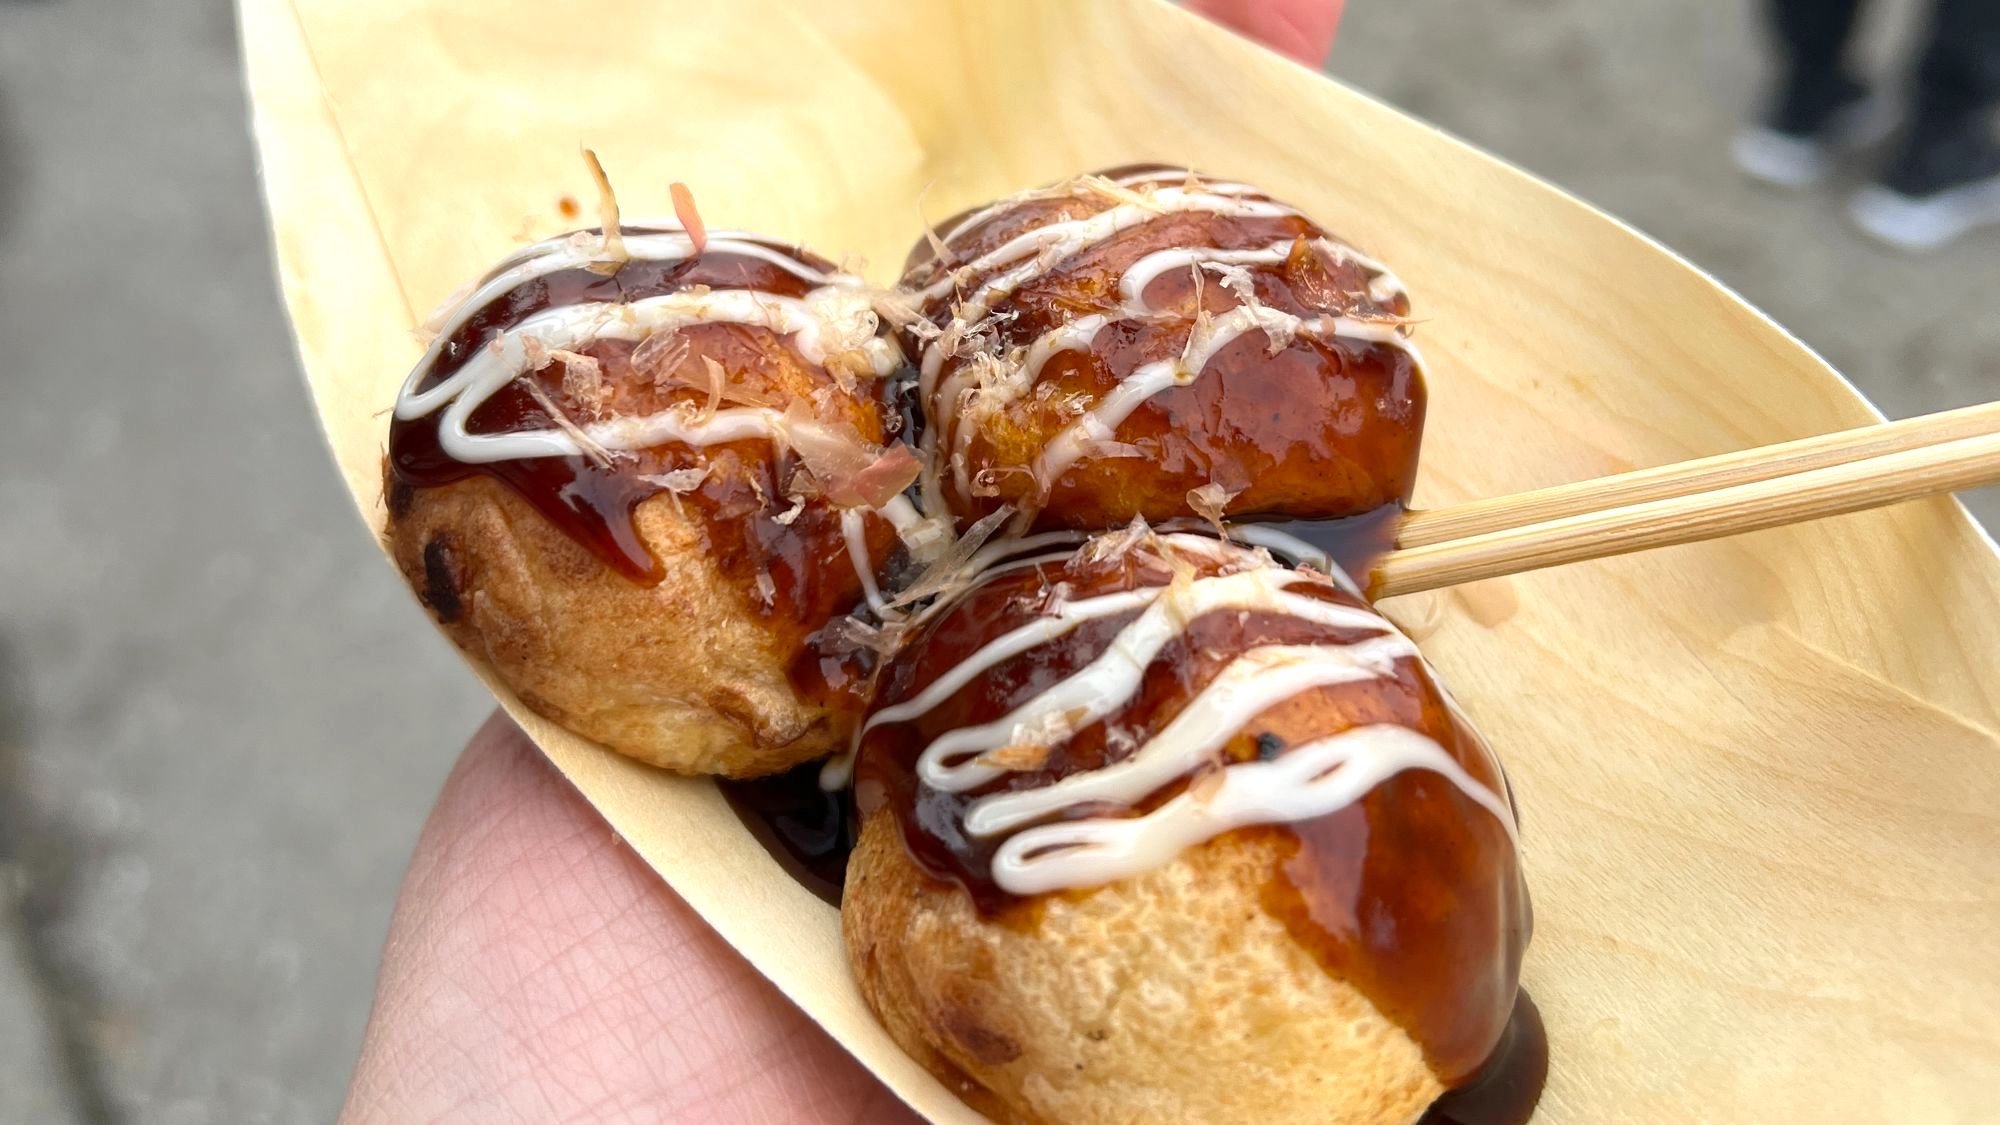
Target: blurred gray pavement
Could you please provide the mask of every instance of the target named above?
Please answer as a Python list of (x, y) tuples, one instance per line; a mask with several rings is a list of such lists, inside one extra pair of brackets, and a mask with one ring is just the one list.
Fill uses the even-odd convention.
[(419, 822), (456, 750), (486, 709), (480, 690), (417, 612), (362, 530), (320, 444), (278, 304), (255, 188), (231, 11), (220, 2), (39, 0), (0, 4), (0, 161), (5, 170), (0, 250), (0, 638), (16, 720), (0, 739), (0, 846), (18, 885), (2, 973), (33, 974), (0, 988), (9, 1039), (36, 1025), (47, 1061), (40, 1086), (0, 1070), (0, 1122), (58, 1120), (41, 1107), (67, 1104), (83, 1121), (287, 1122), (331, 1119), (353, 1062), (390, 905)]
[[(423, 813), (459, 745), (485, 710), (482, 693), (416, 612), (357, 524), (315, 433), (266, 258), (229, 10), (214, 0), (0, 0), (0, 1121), (294, 1122), (330, 1119), (353, 1061), (391, 900)], [(1747, 8), (1645, 0), (1354, 0), (1333, 71), (1608, 208), (1708, 268), (1816, 347), (1894, 416), (2000, 395), (2000, 233), (1916, 260), (1873, 249), (1844, 227), (1831, 194), (1792, 199), (1748, 189), (1727, 166), (1723, 145), (1760, 77)], [(2000, 519), (2000, 498), (1976, 498), (1987, 519)]]
[[(1931, 256), (1910, 256), (1869, 243), (1845, 223), (1842, 197), (1863, 178), (1858, 168), (1842, 186), (1796, 195), (1750, 186), (1728, 161), (1727, 140), (1765, 87), (1759, 6), (1744, 0), (1723, 4), (1641, 0), (1519, 0), (1472, 4), (1441, 0), (1351, 0), (1330, 70), (1391, 103), (1543, 177), (1648, 233), (1731, 287), (1815, 349), (1892, 418), (2000, 398), (2000, 229), (1989, 229)], [(1859, 61), (1896, 93), (1925, 3), (1886, 0), (1870, 4)], [(1964, 497), (1989, 527), (2000, 526), (2000, 488)]]

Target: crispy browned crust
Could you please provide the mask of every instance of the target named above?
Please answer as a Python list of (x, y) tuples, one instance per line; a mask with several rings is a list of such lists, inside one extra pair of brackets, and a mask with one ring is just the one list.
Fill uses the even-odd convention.
[[(1114, 428), (1120, 454), (1086, 453), (1052, 482), (1039, 481), (1028, 470), (1089, 404), (1099, 403), (1139, 365), (1181, 355), (1201, 309), (1218, 316), (1241, 303), (1217, 281), (1171, 271), (1153, 280), (1150, 316), (1119, 311), (1121, 278), (1148, 253), (1179, 247), (1253, 248), (1281, 240), (1333, 237), (1305, 216), (1243, 220), (1194, 211), (1159, 215), (1112, 234), (996, 301), (983, 324), (1001, 355), (1089, 312), (1114, 316), (1093, 348), (1058, 352), (1045, 360), (1028, 391), (1001, 396), (999, 405), (981, 409), (979, 396), (922, 405), (946, 452), (960, 442), (970, 495), (950, 470), (942, 475), (946, 500), (964, 522), (1008, 504), (1035, 510), (1035, 527), (1094, 531), (1120, 526), (1139, 515), (1150, 521), (1200, 517), (1319, 519), (1352, 515), (1407, 500), (1414, 485), (1427, 395), (1415, 363), (1402, 349), (1350, 336), (1331, 341), (1302, 336), (1267, 349), (1261, 331), (1227, 346), (1208, 360), (1198, 380), (1153, 393)], [(1270, 308), (1304, 317), (1328, 314), (1404, 317), (1411, 311), (1406, 296), (1383, 303), (1366, 296), (1371, 271), (1304, 251), (1294, 261), (1241, 267), (1277, 288), (1266, 295)], [(1032, 230), (1109, 210), (1119, 198), (1087, 192), (1045, 193), (1017, 203), (975, 228), (951, 248), (954, 262), (969, 262)], [(949, 297), (927, 301), (924, 311), (942, 327), (960, 294), (977, 293), (996, 269), (965, 276)], [(945, 276), (926, 243), (919, 243), (905, 286), (917, 290)], [(1189, 492), (1210, 485), (1220, 490), (1215, 513), (1194, 505)], [(943, 359), (944, 378), (969, 369), (971, 350)]]
[(850, 961), (866, 1001), (898, 1044), (975, 1108), (998, 1121), (1034, 1125), (1154, 1121), (1400, 1123), (1413, 1121), (1443, 1090), (1414, 1042), (1352, 986), (1328, 973), (1261, 904), (1260, 894), (1284, 859), (1280, 837), (1235, 832), (1188, 851), (1165, 868), (1092, 891), (1049, 896), (993, 920), (979, 915), (962, 889), (926, 877), (910, 860), (893, 817), (880, 811), (868, 818), (850, 863), (842, 914)]
[(801, 699), (786, 675), (790, 655), (776, 629), (749, 606), (739, 585), (728, 580), (707, 547), (699, 517), (679, 512), (670, 495), (655, 495), (638, 506), (635, 524), (666, 573), (658, 584), (645, 587), (617, 574), (496, 479), (475, 477), (441, 487), (414, 489), (388, 526), (392, 555), (419, 598), (462, 650), (487, 663), (536, 712), (639, 760), (680, 772), (744, 777), (776, 772), (824, 754), (845, 742), (849, 719)]

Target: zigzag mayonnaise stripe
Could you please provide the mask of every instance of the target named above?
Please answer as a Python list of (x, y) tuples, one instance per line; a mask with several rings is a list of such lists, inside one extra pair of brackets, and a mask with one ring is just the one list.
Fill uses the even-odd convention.
[(1294, 822), (1330, 814), (1359, 801), (1376, 786), (1405, 770), (1424, 769), (1439, 773), (1494, 816), (1514, 839), (1514, 823), (1508, 806), (1432, 740), (1400, 725), (1369, 725), (1296, 746), (1275, 760), (1234, 764), (1222, 771), (1220, 786), (1201, 797), (1183, 792), (1153, 811), (1136, 818), (1096, 818), (1055, 823), (1028, 829), (1005, 840), (991, 861), (995, 883), (1013, 894), (1029, 895), (1112, 882), (1160, 867), (1185, 850), (1230, 830), (1258, 824)]
[[(1204, 764), (1261, 713), (1307, 690), (1395, 675), (1398, 660), (1422, 660), (1411, 642), (1372, 609), (1303, 596), (1290, 588), (1319, 579), (1263, 561), (1253, 568), (1058, 604), (1045, 616), (992, 640), (915, 695), (872, 716), (863, 731), (920, 717), (1002, 663), (1054, 642), (1088, 621), (1139, 611), (1092, 662), (990, 722), (952, 731), (932, 741), (917, 758), (917, 777), (933, 789), (957, 794), (975, 790), (1011, 772), (992, 752), (1012, 745), (1052, 744), (1112, 715), (1136, 697), (1148, 666), (1199, 617), (1222, 611), (1284, 614), (1335, 629), (1371, 632), (1350, 644), (1268, 645), (1250, 649), (1228, 662), (1166, 725), (1121, 760), (1036, 788), (992, 793), (971, 801), (963, 828), (975, 837), (1003, 837), (992, 864), (995, 883), (1011, 893), (1026, 895), (1126, 878), (1168, 862), (1184, 848), (1245, 824), (1293, 822), (1327, 814), (1358, 800), (1383, 780), (1409, 768), (1435, 771), (1496, 817), (1512, 839), (1515, 828), (1505, 801), (1467, 772), (1435, 740), (1403, 727), (1370, 725), (1293, 747), (1274, 760), (1224, 766), (1219, 787), (1199, 796), (1188, 792), (1139, 817), (1076, 817), (1077, 810), (1101, 803), (1129, 807)], [(1178, 534), (1159, 544), (1171, 550), (1196, 546), (1207, 554), (1228, 549), (1216, 542)]]
[[(1201, 182), (1182, 170), (1160, 169), (1127, 174), (1110, 183), (1143, 196), (1082, 218), (1057, 221), (1024, 232), (964, 264), (945, 269), (917, 295), (931, 302), (964, 288), (940, 334), (928, 342), (920, 358), (918, 391), (939, 423), (925, 433), (925, 505), (936, 511), (944, 504), (940, 475), (948, 465), (959, 494), (972, 492), (965, 450), (982, 416), (1021, 400), (1032, 390), (1049, 360), (1062, 352), (1090, 350), (1105, 327), (1120, 319), (1142, 319), (1156, 315), (1144, 296), (1151, 283), (1172, 270), (1225, 271), (1285, 263), (1296, 248), (1292, 239), (1255, 247), (1176, 246), (1146, 254), (1120, 274), (1117, 308), (1078, 316), (1041, 334), (1022, 350), (985, 363), (961, 362), (946, 376), (945, 368), (963, 342), (978, 334), (997, 304), (1089, 249), (1121, 233), (1174, 212), (1205, 212), (1235, 218), (1295, 217), (1301, 213), (1246, 184)], [(1241, 284), (1238, 306), (1196, 326), (1179, 358), (1140, 365), (1043, 448), (1030, 470), (1044, 493), (1077, 461), (1114, 440), (1117, 427), (1147, 400), (1172, 387), (1190, 385), (1222, 348), (1248, 332), (1261, 331), (1276, 346), (1302, 336), (1321, 340), (1358, 339), (1403, 350), (1421, 372), (1422, 358), (1396, 321), (1325, 315), (1304, 317), (1265, 307)], [(1384, 306), (1407, 294), (1388, 267), (1336, 239), (1321, 237), (1307, 241), (1314, 253), (1368, 270), (1367, 297)], [(963, 219), (940, 238), (947, 250), (954, 240), (1027, 200), (1087, 193), (1086, 180), (1001, 200)], [(977, 410), (967, 410), (975, 378), (979, 378)]]
[[(477, 435), (468, 432), (469, 419), (491, 396), (534, 368), (546, 351), (574, 349), (598, 340), (642, 341), (652, 334), (702, 324), (752, 324), (789, 337), (804, 360), (821, 364), (836, 350), (858, 351), (878, 376), (893, 372), (900, 358), (893, 345), (877, 336), (872, 303), (856, 277), (824, 273), (777, 249), (727, 231), (709, 240), (703, 253), (740, 255), (775, 265), (817, 287), (799, 299), (746, 288), (678, 291), (629, 302), (589, 302), (544, 309), (511, 324), (462, 363), (451, 376), (426, 389), (419, 389), (442, 355), (446, 342), (480, 311), (527, 282), (562, 271), (625, 260), (680, 261), (696, 254), (691, 238), (682, 232), (628, 234), (622, 258), (607, 257), (602, 238), (567, 236), (531, 246), (513, 256), (445, 316), (440, 333), (407, 378), (393, 411), (399, 420), (414, 420), (443, 409), (438, 438), (445, 453), (466, 464), (582, 454), (583, 447), (572, 433), (560, 428)], [(580, 427), (587, 440), (606, 450), (634, 450), (674, 441), (697, 447), (750, 438), (782, 438), (787, 426), (779, 412), (765, 408), (724, 409), (703, 420), (685, 408), (671, 408), (652, 415), (609, 419)]]
[[(994, 217), (1030, 200), (1074, 196), (1086, 190), (1073, 181), (1051, 188), (1034, 189), (1004, 198), (968, 214), (940, 236), (940, 242), (948, 248), (967, 233)], [(1175, 182), (1185, 184), (1191, 177), (1186, 170), (1159, 169), (1129, 174), (1110, 181), (1115, 186), (1128, 188), (1143, 184)], [(1201, 189), (1212, 194), (1242, 196), (1265, 196), (1262, 190), (1244, 183), (1202, 181)]]

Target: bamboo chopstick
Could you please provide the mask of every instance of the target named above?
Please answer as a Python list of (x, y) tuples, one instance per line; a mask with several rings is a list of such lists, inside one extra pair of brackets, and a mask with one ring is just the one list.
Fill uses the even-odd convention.
[(1398, 527), (1397, 547), (1412, 548), (1613, 508), (1716, 490), (1978, 435), (2000, 433), (2000, 401), (1864, 427), (1443, 508), (1411, 511)]
[(1392, 551), (1381, 558), (1371, 574), (1370, 594), (1388, 597), (1567, 563), (1716, 538), (1888, 505), (1932, 494), (2000, 482), (2000, 433), (1987, 433), (1691, 494), (1641, 502)]

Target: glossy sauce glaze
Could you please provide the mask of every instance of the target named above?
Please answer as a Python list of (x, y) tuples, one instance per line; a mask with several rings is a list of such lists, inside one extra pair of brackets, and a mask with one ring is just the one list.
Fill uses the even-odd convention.
[[(850, 791), (840, 770), (831, 775), (840, 783), (826, 785), (823, 768), (815, 763), (770, 778), (718, 781), (736, 814), (788, 874), (825, 901), (838, 906), (848, 855), (858, 837)], [(1228, 529), (1233, 540), (1247, 546), (1266, 549), (1285, 562), (1345, 573), (1366, 573), (1391, 545), (1403, 508), (1392, 505), (1357, 516), (1329, 521), (1293, 521), (1264, 525), (1239, 525)], [(822, 684), (821, 694), (842, 691), (865, 694), (879, 663), (870, 650), (815, 637), (802, 653), (792, 679), (800, 684)], [(1007, 565), (1009, 556), (1025, 553), (1002, 540), (989, 553), (994, 565)], [(1056, 537), (1050, 554), (1064, 551), (1082, 542), (1081, 537)]]
[(1417, 1125), (1524, 1125), (1533, 1117), (1546, 1081), (1549, 1063), (1549, 1045), (1541, 1014), (1525, 990), (1516, 997), (1513, 1012), (1499, 1042), (1477, 1072), (1463, 1084), (1449, 1091), (1427, 1110)]
[(820, 783), (820, 765), (816, 761), (772, 776), (748, 779), (718, 778), (717, 784), (737, 816), (792, 879), (832, 906), (840, 905), (848, 860), (859, 834), (849, 790), (824, 789)]
[[(821, 356), (806, 356), (794, 335), (725, 311), (711, 319), (698, 303), (741, 295), (802, 305), (844, 283), (831, 264), (806, 252), (748, 236), (720, 237), (698, 252), (675, 230), (627, 225), (624, 245), (656, 254), (605, 261), (572, 250), (589, 232), (533, 247), (502, 264), (452, 316), (407, 386), (390, 429), (388, 499), (392, 519), (408, 510), (416, 491), (484, 475), (505, 485), (618, 574), (650, 586), (664, 573), (636, 523), (639, 505), (666, 492), (682, 513), (697, 515), (704, 547), (790, 651), (828, 620), (853, 608), (897, 547), (896, 530), (882, 515), (793, 497), (800, 461), (772, 438), (786, 410), (878, 448), (888, 438), (878, 385), (885, 363), (840, 389)], [(560, 309), (589, 317), (568, 348), (485, 392), (464, 416), (456, 453), (446, 433), (454, 410), (474, 392), (463, 390), (430, 404), (476, 357), (490, 355)], [(634, 440), (569, 452), (465, 456), (467, 439), (570, 434), (578, 424), (606, 427), (669, 415), (686, 418), (690, 440)], [(696, 303), (660, 325), (675, 336), (669, 349), (629, 326), (631, 313), (663, 298)], [(795, 665), (795, 680), (829, 695), (854, 695), (852, 676), (828, 677), (810, 653)], [(743, 418), (736, 431), (701, 430), (704, 418)], [(777, 420), (759, 428), (760, 414)]]
[[(927, 491), (932, 505), (975, 517), (1006, 503), (1034, 511), (1033, 526), (1098, 529), (1120, 525), (1136, 514), (1157, 522), (1214, 508), (1233, 517), (1342, 517), (1406, 499), (1414, 481), (1424, 405), (1420, 358), (1405, 337), (1409, 301), (1392, 274), (1297, 213), (1247, 185), (1194, 180), (1182, 169), (1119, 169), (1006, 200), (947, 223), (938, 237), (947, 261), (926, 241), (905, 279), (936, 331), (908, 343), (919, 364), (918, 394), (933, 424), (925, 440), (935, 470)], [(1213, 494), (1197, 504), (1188, 494), (1203, 487)]]
[[(1226, 830), (1273, 841), (1279, 856), (1261, 893), (1264, 906), (1331, 973), (1354, 984), (1418, 1043), (1443, 1081), (1467, 1081), (1487, 1058), (1510, 1018), (1530, 918), (1515, 853), (1510, 803), (1498, 766), (1394, 628), (1327, 580), (1244, 559), (1247, 551), (1140, 547), (1093, 562), (1036, 564), (988, 579), (927, 624), (883, 671), (857, 766), (855, 796), (862, 816), (884, 809), (898, 817), (910, 855), (927, 874), (962, 885), (982, 912), (1004, 924), (1033, 925), (1035, 894), (1075, 894), (1157, 863)], [(1061, 633), (992, 661), (989, 645), (1069, 612), (1074, 618)], [(968, 765), (940, 750), (1005, 718), (1013, 726)], [(1088, 703), (1061, 716), (1071, 725), (1048, 730), (1037, 707), (1081, 683)], [(1144, 668), (1111, 692), (1099, 691), (1113, 644)], [(1192, 766), (1114, 785), (1146, 763), (1175, 762), (1174, 747), (1193, 750)], [(1165, 605), (1166, 640), (1148, 649), (1142, 617)], [(934, 780), (989, 763), (968, 788)], [(1119, 612), (1086, 613), (1133, 595), (1155, 599)], [(1167, 606), (1177, 574), (1185, 602)]]
[(1408, 510), (1402, 502), (1395, 502), (1343, 518), (1320, 520), (1283, 520), (1235, 525), (1230, 528), (1231, 537), (1252, 546), (1264, 547), (1288, 563), (1304, 564), (1354, 583), (1365, 584), (1380, 558), (1394, 548), (1399, 527)]
[[(747, 780), (721, 779), (720, 787), (738, 817), (795, 881), (832, 906), (840, 905), (848, 858), (859, 830), (849, 790), (827, 790), (820, 786), (818, 765), (808, 765), (772, 777)], [(1546, 1080), (1550, 1051), (1540, 1014), (1526, 991), (1517, 994), (1507, 1025), (1485, 1059), (1460, 1085), (1450, 1090), (1428, 1109), (1417, 1125), (1525, 1125), (1532, 1118)]]

